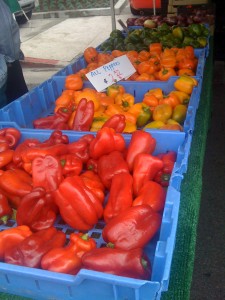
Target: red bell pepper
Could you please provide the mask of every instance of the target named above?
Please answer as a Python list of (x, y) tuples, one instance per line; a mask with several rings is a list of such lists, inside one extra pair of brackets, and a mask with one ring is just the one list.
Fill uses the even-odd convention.
[(80, 233), (72, 233), (70, 236), (70, 241), (68, 245), (64, 247), (58, 248), (54, 248), (44, 255), (41, 261), (41, 265), (42, 269), (43, 269), (55, 272), (70, 274), (74, 275), (78, 273), (82, 266), (82, 262), (81, 259), (84, 253), (90, 251), (96, 247), (96, 243), (94, 239), (90, 238), (86, 232), (86, 234)]
[(14, 128), (4, 128), (0, 130), (0, 143), (5, 142), (9, 145), (9, 148), (13, 148), (17, 145), (19, 141), (21, 136), (21, 132), (18, 129)]
[(163, 164), (162, 160), (157, 157), (150, 154), (149, 154), (142, 153), (137, 155), (134, 161), (133, 172), (133, 181), (134, 195), (137, 196), (144, 183), (148, 181), (148, 180), (152, 180), (158, 171), (162, 169), (163, 165)]
[(98, 174), (102, 182), (107, 189), (110, 189), (111, 183), (114, 176), (115, 175), (121, 173), (129, 173), (129, 171), (127, 163), (124, 158), (122, 153), (118, 151), (113, 151), (108, 154), (104, 155), (103, 155), (99, 158), (98, 163)]
[(45, 189), (41, 187), (35, 187), (30, 193), (23, 197), (17, 210), (16, 216), (16, 220), (18, 225), (26, 225), (30, 227), (32, 231), (37, 231), (45, 229), (53, 226), (58, 212), (58, 208), (55, 203), (51, 193), (46, 193)]
[(10, 219), (13, 213), (11, 206), (10, 206), (7, 198), (4, 194), (0, 193), (0, 221), (4, 224), (6, 224), (8, 220), (9, 219)]
[(105, 198), (105, 188), (100, 178), (97, 174), (90, 170), (86, 170), (88, 171), (83, 172), (80, 176), (85, 186), (92, 191), (99, 200), (102, 204)]
[(28, 226), (24, 225), (22, 226), (18, 226), (9, 228), (4, 230), (0, 232), (0, 261), (3, 261), (6, 252), (23, 241), (24, 239), (32, 234), (32, 232)]
[(112, 128), (118, 133), (122, 133), (124, 130), (126, 126), (126, 119), (124, 115), (120, 114), (116, 114), (111, 117), (103, 124), (102, 128), (107, 127)]
[[(68, 146), (69, 140), (68, 136), (63, 134), (60, 130), (57, 130), (53, 131), (48, 139), (42, 142), (41, 142), (37, 139), (28, 139), (24, 140), (21, 144), (19, 144), (15, 150), (13, 157), (13, 161), (17, 167), (23, 167), (24, 163), (28, 164), (29, 163), (37, 156), (54, 155), (58, 154), (63, 154), (68, 151), (66, 146)], [(30, 168), (31, 170), (31, 165)]]
[(100, 202), (96, 196), (85, 186), (82, 180), (79, 176), (74, 176), (65, 178), (63, 182), (59, 186), (57, 190), (53, 192), (54, 197), (55, 201), (59, 208), (61, 216), (65, 222), (73, 228), (80, 230), (88, 230), (92, 228), (98, 221), (103, 212), (103, 208)]
[(22, 158), (22, 154), (24, 153), (30, 148), (40, 144), (40, 141), (37, 139), (27, 139), (25, 140), (17, 146), (14, 152), (13, 159), (14, 164), (19, 168), (21, 168), (23, 163)]
[(128, 162), (129, 170), (132, 171), (133, 169), (134, 161), (137, 155), (141, 153), (146, 154), (152, 154), (154, 151), (156, 146), (156, 142), (155, 138), (153, 138), (151, 134), (144, 131), (138, 130), (134, 132), (133, 131), (131, 138), (127, 151), (126, 158), (127, 164)]
[(50, 146), (56, 144), (67, 144), (69, 143), (69, 139), (67, 135), (63, 134), (61, 130), (54, 130), (51, 134), (49, 138), (46, 140), (42, 142), (39, 142), (41, 143), (37, 146), (39, 147), (44, 146), (42, 147)]
[(64, 232), (58, 231), (53, 227), (49, 227), (51, 228), (44, 229), (34, 233), (26, 238), (21, 242), (17, 245), (9, 249), (5, 253), (5, 262), (11, 264), (29, 267), (34, 268), (40, 268), (41, 264), (41, 259), (46, 253), (52, 249), (60, 247), (64, 245), (66, 240), (66, 236)]
[(81, 172), (83, 168), (83, 164), (80, 158), (75, 154), (66, 154), (61, 156), (60, 157), (60, 161), (62, 168), (62, 173), (64, 176), (68, 176), (79, 175)]
[(31, 176), (24, 171), (19, 169), (12, 169), (4, 171), (0, 170), (0, 189), (3, 194), (7, 197), (11, 205), (15, 208), (17, 208), (20, 202), (22, 197), (29, 193), (32, 189), (32, 180)]
[(68, 124), (67, 124), (72, 113), (72, 110), (68, 108), (64, 107), (60, 107), (54, 115), (49, 116), (37, 119), (33, 121), (33, 124), (34, 128), (39, 129), (51, 129), (68, 130), (69, 128)]
[(90, 157), (97, 159), (103, 155), (108, 154), (113, 151), (118, 151), (122, 152), (125, 150), (126, 146), (124, 138), (121, 134), (115, 132), (115, 129), (106, 127), (101, 129), (97, 132), (96, 138), (90, 143)]
[(84, 131), (89, 131), (91, 127), (92, 121), (93, 123), (94, 111), (94, 102), (92, 101), (87, 101), (87, 99), (86, 98), (82, 98), (79, 103), (77, 107), (71, 130)]
[(139, 248), (130, 250), (114, 249), (104, 247), (106, 248), (97, 248), (90, 251), (86, 253), (82, 256), (82, 261), (84, 268), (92, 270), (131, 278), (140, 279), (150, 280), (151, 272), (151, 265), (150, 261), (147, 256), (143, 253), (143, 249)]
[(3, 141), (4, 142), (0, 142), (0, 153), (5, 151), (9, 149), (10, 149), (9, 144), (8, 143)]
[(162, 153), (157, 155), (163, 162), (163, 168), (159, 171), (157, 173), (154, 178), (154, 180), (163, 186), (166, 187), (169, 185), (170, 178), (175, 164), (177, 155), (175, 151), (169, 151), (166, 153)]
[(133, 198), (133, 181), (132, 176), (128, 173), (120, 173), (113, 176), (107, 203), (105, 207), (103, 215), (104, 217), (104, 221), (107, 223), (116, 216), (127, 209), (132, 206)]
[(69, 154), (74, 154), (79, 158), (80, 158), (83, 163), (86, 163), (90, 157), (89, 152), (89, 141), (86, 139), (82, 139), (82, 138), (77, 141), (75, 141), (67, 145), (67, 150)]
[(114, 247), (119, 249), (128, 250), (144, 247), (152, 238), (156, 233), (159, 229), (161, 224), (161, 215), (153, 210), (149, 205), (143, 205), (133, 206), (122, 212), (107, 223), (102, 232), (103, 238), (109, 247)]
[(36, 187), (42, 187), (47, 191), (45, 192), (50, 192), (56, 190), (63, 179), (63, 175), (62, 166), (60, 161), (58, 158), (51, 155), (47, 155), (44, 157), (36, 157), (32, 162), (32, 170), (33, 186)]
[(154, 209), (152, 210), (157, 211), (159, 212), (163, 210), (165, 203), (166, 196), (166, 192), (164, 188), (161, 185), (154, 181), (147, 181), (140, 190), (137, 196), (134, 200), (133, 202), (133, 206), (135, 206), (145, 204), (149, 205)]
[(96, 174), (97, 172), (97, 170), (98, 160), (91, 158), (90, 157), (86, 164), (86, 168), (87, 170), (91, 170), (95, 172)]
[(7, 150), (0, 152), (0, 168), (2, 168), (6, 166), (10, 163), (12, 162), (14, 153), (14, 150), (8, 149)]

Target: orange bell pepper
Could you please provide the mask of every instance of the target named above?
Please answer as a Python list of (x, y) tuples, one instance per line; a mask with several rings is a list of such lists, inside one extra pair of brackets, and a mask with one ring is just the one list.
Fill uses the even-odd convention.
[(153, 112), (153, 116), (152, 116), (154, 121), (160, 121), (165, 122), (169, 119), (171, 118), (173, 110), (171, 106), (172, 105), (166, 104), (162, 104), (160, 105), (159, 105), (155, 108)]
[(121, 106), (124, 111), (128, 111), (130, 107), (132, 107), (134, 103), (135, 100), (133, 95), (129, 93), (125, 93), (121, 94), (118, 94), (115, 98), (115, 104), (117, 104)]
[(162, 81), (167, 81), (171, 76), (175, 76), (177, 75), (175, 70), (173, 69), (175, 68), (170, 68), (162, 67), (158, 73), (158, 79)]
[(179, 97), (175, 94), (171, 93), (167, 95), (164, 98), (159, 101), (159, 104), (168, 104), (173, 108), (175, 108), (179, 103), (180, 105), (180, 102)]
[(162, 44), (160, 43), (151, 43), (149, 46), (149, 50), (151, 54), (161, 54), (162, 50)]
[(172, 91), (168, 94), (175, 94), (179, 99), (181, 104), (188, 104), (190, 99), (190, 95), (184, 92), (180, 91), (172, 90), (174, 91)]
[(75, 74), (70, 74), (72, 75), (68, 75), (65, 80), (65, 88), (69, 90), (78, 90), (82, 89), (83, 85), (83, 81), (81, 77), (79, 75)]

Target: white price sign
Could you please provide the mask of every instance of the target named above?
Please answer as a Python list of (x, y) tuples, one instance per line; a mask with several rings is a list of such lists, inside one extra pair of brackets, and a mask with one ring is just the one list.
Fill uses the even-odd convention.
[(116, 83), (121, 80), (123, 80), (131, 76), (136, 71), (134, 67), (131, 63), (129, 59), (126, 55), (123, 55), (104, 65), (86, 74), (86, 76), (98, 92), (100, 92), (107, 88), (109, 86)]

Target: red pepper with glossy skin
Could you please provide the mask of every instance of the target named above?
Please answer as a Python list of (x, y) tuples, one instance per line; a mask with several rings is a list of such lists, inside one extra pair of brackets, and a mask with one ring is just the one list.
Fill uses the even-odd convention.
[(42, 269), (48, 270), (50, 271), (69, 274), (74, 275), (78, 273), (82, 266), (82, 262), (81, 259), (84, 254), (93, 249), (96, 248), (96, 244), (95, 240), (89, 237), (87, 233), (83, 234), (84, 233), (72, 233), (70, 236), (70, 240), (69, 244), (65, 247), (57, 248), (53, 249), (46, 253), (42, 259), (41, 264)]
[(74, 154), (79, 158), (80, 158), (83, 163), (86, 163), (90, 157), (89, 150), (89, 144), (88, 140), (82, 138), (77, 141), (71, 143), (67, 145), (67, 153), (70, 154)]
[(120, 114), (116, 114), (111, 117), (103, 124), (102, 128), (107, 127), (112, 128), (118, 133), (122, 133), (124, 130), (126, 126), (126, 120), (124, 115)]
[(125, 150), (126, 146), (124, 138), (121, 134), (115, 132), (115, 129), (106, 127), (101, 129), (97, 132), (96, 138), (90, 143), (90, 157), (96, 159), (100, 158), (103, 155), (108, 154), (113, 151), (118, 151), (122, 152)]
[(33, 124), (34, 128), (39, 129), (53, 129), (68, 130), (69, 128), (68, 124), (67, 124), (72, 113), (72, 110), (68, 108), (64, 107), (60, 107), (54, 115), (49, 116), (37, 119), (33, 121)]
[(62, 168), (62, 173), (64, 176), (68, 176), (79, 175), (81, 172), (83, 168), (83, 164), (80, 158), (75, 154), (69, 153), (71, 154), (67, 154), (60, 156), (60, 161)]
[(116, 216), (127, 209), (132, 206), (133, 198), (133, 180), (132, 176), (128, 173), (120, 173), (113, 176), (111, 185), (109, 193), (108, 200), (103, 213), (104, 221), (107, 223)]
[(9, 228), (4, 230), (0, 232), (0, 261), (3, 261), (4, 259), (5, 253), (9, 250), (23, 241), (24, 239), (32, 234), (32, 232), (28, 226), (24, 225), (22, 226), (18, 226)]
[(127, 163), (124, 158), (122, 153), (118, 151), (112, 151), (111, 153), (101, 156), (98, 161), (98, 174), (102, 182), (107, 189), (110, 189), (112, 180), (114, 176), (114, 175), (122, 173), (129, 173), (129, 171)]
[(19, 168), (22, 168), (23, 163), (22, 158), (22, 154), (26, 152), (29, 149), (35, 146), (40, 144), (40, 141), (37, 139), (27, 139), (25, 140), (17, 146), (14, 152), (13, 159), (14, 164)]
[(54, 130), (51, 134), (49, 138), (46, 140), (42, 142), (38, 145), (38, 147), (43, 146), (43, 147), (50, 146), (56, 144), (67, 144), (69, 143), (69, 139), (67, 135), (63, 134), (61, 130)]
[(121, 276), (138, 279), (142, 279), (146, 280), (150, 279), (151, 273), (151, 265), (150, 261), (147, 256), (143, 253), (143, 249), (139, 248), (131, 250), (114, 249), (104, 247), (106, 248), (97, 248), (90, 251), (84, 254), (82, 258), (82, 262), (85, 269), (88, 269), (96, 271), (103, 272), (116, 275)]
[(0, 221), (4, 224), (6, 224), (9, 218), (10, 219), (11, 217), (13, 212), (11, 206), (10, 206), (7, 198), (4, 194), (0, 193)]
[(147, 181), (140, 190), (140, 191), (137, 196), (134, 200), (132, 205), (135, 206), (145, 204), (150, 205), (153, 209), (154, 211), (159, 212), (163, 210), (165, 203), (166, 196), (166, 192), (164, 188), (161, 185), (154, 181)]
[(161, 159), (157, 157), (150, 154), (142, 153), (140, 153), (135, 157), (133, 171), (133, 183), (134, 195), (136, 196), (138, 195), (140, 190), (146, 181), (147, 182), (148, 180), (152, 180), (159, 170), (160, 171), (163, 167), (163, 163)]
[(102, 204), (105, 198), (105, 188), (100, 178), (97, 174), (90, 170), (87, 170), (80, 175), (80, 177), (87, 188), (91, 190), (99, 200)]
[(82, 180), (79, 176), (74, 176), (65, 178), (63, 182), (59, 186), (57, 190), (53, 192), (55, 202), (59, 208), (61, 216), (65, 222), (73, 228), (80, 230), (88, 230), (92, 228), (98, 221), (103, 212), (103, 208), (100, 202), (94, 194), (84, 184)]
[(176, 160), (177, 155), (175, 151), (169, 151), (166, 153), (162, 153), (157, 155), (163, 162), (163, 168), (159, 171), (157, 173), (154, 178), (154, 181), (158, 182), (160, 184), (164, 187), (170, 186), (169, 185), (169, 184), (170, 179)]
[(98, 160), (91, 158), (87, 161), (86, 165), (86, 169), (88, 170), (95, 171), (93, 172), (97, 173), (97, 170)]
[(4, 128), (0, 130), (0, 143), (5, 142), (9, 145), (9, 148), (13, 148), (17, 145), (19, 141), (21, 136), (21, 132), (18, 129), (14, 128)]
[(134, 162), (136, 156), (141, 153), (152, 154), (154, 151), (156, 146), (156, 142), (155, 138), (153, 138), (151, 134), (144, 131), (138, 130), (134, 132), (133, 131), (131, 138), (127, 151), (126, 160), (128, 164), (130, 172), (131, 171), (133, 170)]
[(71, 130), (84, 131), (89, 131), (91, 127), (92, 121), (93, 123), (94, 111), (94, 102), (92, 101), (87, 101), (87, 99), (86, 98), (82, 98), (79, 103), (77, 107)]
[(32, 172), (33, 186), (36, 187), (41, 187), (45, 188), (46, 192), (50, 192), (56, 190), (63, 179), (63, 174), (61, 162), (60, 162), (59, 158), (55, 157), (51, 155), (47, 155), (44, 157), (36, 157), (32, 162)]
[(7, 149), (7, 150), (0, 152), (0, 168), (2, 168), (6, 166), (7, 165), (12, 162), (14, 153), (14, 150), (11, 149)]
[[(19, 167), (23, 167), (24, 159), (26, 158), (26, 154), (30, 152), (34, 153), (36, 149), (37, 155), (38, 156), (53, 155), (55, 154), (53, 150), (55, 149), (55, 151), (60, 149), (61, 146), (63, 152), (68, 151), (63, 149), (67, 149), (66, 144), (68, 147), (69, 140), (68, 136), (63, 134), (61, 130), (57, 130), (53, 131), (48, 139), (42, 142), (37, 139), (27, 139), (17, 146), (14, 152), (13, 158), (13, 162)], [(31, 161), (32, 160), (27, 161), (25, 160), (26, 163)]]
[(35, 232), (41, 230), (46, 229), (53, 226), (58, 212), (58, 208), (55, 203), (51, 193), (46, 193), (45, 189), (41, 187), (35, 187), (30, 193), (23, 197), (19, 206), (17, 210), (16, 216), (16, 220), (18, 225), (25, 225), (30, 226), (31, 230)]
[(19, 169), (12, 169), (4, 171), (0, 170), (0, 189), (3, 194), (8, 198), (8, 200), (13, 207), (16, 208), (19, 206), (22, 197), (29, 193), (32, 189), (33, 188), (32, 184), (32, 180), (31, 176), (24, 171)]
[(153, 210), (149, 205), (143, 204), (144, 205), (133, 206), (122, 212), (117, 216), (112, 219), (107, 223), (102, 232), (102, 236), (108, 247), (114, 247), (118, 249), (129, 250), (144, 247), (153, 237), (159, 229), (161, 224), (161, 215)]
[(64, 232), (58, 231), (53, 227), (49, 227), (51, 228), (44, 229), (34, 233), (23, 240), (22, 242), (5, 252), (5, 262), (11, 264), (29, 267), (34, 268), (40, 268), (41, 264), (41, 259), (46, 253), (52, 249), (60, 247), (64, 245), (66, 240), (66, 236)]
[(10, 149), (9, 144), (6, 142), (0, 142), (0, 153)]

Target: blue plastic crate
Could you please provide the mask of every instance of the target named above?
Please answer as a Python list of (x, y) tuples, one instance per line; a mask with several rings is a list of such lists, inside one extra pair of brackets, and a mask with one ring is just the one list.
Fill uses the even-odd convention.
[[(149, 258), (152, 264), (152, 276), (147, 280), (140, 280), (124, 277), (88, 270), (82, 269), (76, 276), (57, 273), (44, 270), (13, 265), (0, 262), (0, 291), (27, 297), (34, 299), (52, 299), (59, 300), (63, 299), (68, 300), (74, 299), (79, 300), (87, 299), (89, 297), (93, 300), (116, 300), (120, 299), (139, 300), (160, 299), (162, 293), (168, 290), (171, 266), (176, 238), (180, 199), (180, 192), (175, 189), (170, 185), (167, 191), (166, 201), (163, 213), (162, 223), (159, 231), (156, 235), (145, 247), (145, 252)], [(169, 150), (177, 151), (181, 144), (184, 142), (176, 132), (171, 133), (155, 132), (154, 136), (157, 142), (155, 154)], [(21, 141), (27, 138), (36, 138), (41, 141), (45, 140), (49, 137), (50, 131), (22, 130), (21, 131)], [(89, 235), (95, 239), (98, 247), (104, 244), (101, 234), (104, 227), (104, 222), (100, 220), (96, 226), (89, 231)], [(60, 216), (55, 223), (56, 228), (68, 234), (75, 231), (61, 221)], [(83, 133), (73, 133), (69, 132), (68, 135), (71, 142), (80, 138)], [(14, 221), (8, 221), (7, 225), (0, 225), (0, 231), (16, 225)], [(128, 145), (130, 140), (130, 135), (123, 135)], [(1, 123), (0, 128), (5, 127), (7, 123)], [(163, 138), (166, 133), (167, 139)]]
[[(55, 76), (40, 85), (32, 90), (27, 94), (19, 98), (6, 106), (2, 110), (2, 121), (7, 121), (14, 122), (21, 128), (33, 128), (33, 120), (50, 115), (54, 112), (55, 101), (61, 94), (64, 89), (65, 81), (65, 77)], [(166, 94), (173, 90), (174, 90), (174, 82), (177, 78), (171, 78), (166, 82), (155, 81), (151, 82), (120, 82), (120, 84), (124, 86), (127, 93), (133, 94), (137, 102), (142, 101), (144, 95), (149, 89), (158, 88), (162, 88), (163, 92)], [(200, 83), (199, 86), (195, 87), (190, 99), (186, 119), (184, 123), (184, 128), (185, 132), (193, 130), (194, 126), (195, 111), (197, 110), (200, 94)], [(83, 87), (93, 87), (90, 82), (85, 82)], [(200, 82), (203, 80), (199, 77), (195, 78)]]

